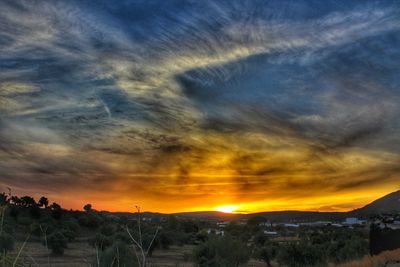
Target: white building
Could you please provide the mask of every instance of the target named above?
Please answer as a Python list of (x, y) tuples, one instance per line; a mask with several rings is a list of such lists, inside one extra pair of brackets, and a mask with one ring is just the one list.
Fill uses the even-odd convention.
[(264, 234), (267, 235), (274, 236), (278, 235), (278, 232), (274, 231), (264, 231)]
[(272, 225), (273, 224), (269, 221), (265, 221), (267, 222), (263, 222), (259, 223), (259, 226), (262, 227), (271, 227)]
[(299, 226), (299, 224), (289, 223), (285, 223), (284, 225), (285, 227), (298, 228)]
[(208, 229), (207, 232), (208, 235), (213, 234), (221, 236), (224, 236), (224, 230), (210, 229)]
[(224, 221), (226, 222), (217, 222), (217, 226), (221, 228), (225, 228), (226, 226), (230, 224), (230, 222), (228, 221)]
[(341, 224), (350, 226), (355, 225), (361, 225), (365, 222), (362, 220), (357, 219), (359, 218), (346, 218), (344, 222)]

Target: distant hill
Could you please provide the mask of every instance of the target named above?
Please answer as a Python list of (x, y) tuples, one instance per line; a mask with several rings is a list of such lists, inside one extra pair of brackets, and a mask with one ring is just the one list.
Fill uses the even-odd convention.
[[(347, 212), (326, 212), (304, 211), (285, 211), (263, 212), (248, 214), (234, 214), (215, 211), (184, 212), (171, 214), (178, 217), (198, 220), (221, 221), (227, 221), (245, 219), (256, 216), (262, 216), (271, 221), (278, 222), (297, 222), (320, 221), (341, 221), (348, 217), (368, 217), (372, 215), (383, 213), (400, 212), (400, 190), (389, 194), (372, 202), (364, 207)], [(170, 216), (167, 214), (146, 212), (141, 215), (147, 217), (151, 217)], [(128, 217), (135, 214), (130, 213), (112, 213), (115, 215), (123, 215)]]
[(238, 219), (246, 215), (241, 214), (237, 214), (227, 213), (216, 211), (200, 211), (196, 212), (188, 212), (174, 213), (173, 215), (184, 218), (198, 219), (213, 220), (220, 221)]
[(394, 192), (387, 195), (374, 201), (367, 205), (359, 209), (354, 210), (349, 213), (352, 214), (359, 216), (371, 215), (383, 213), (391, 213), (396, 212), (394, 213), (400, 212), (400, 190), (395, 192)]
[(345, 218), (347, 213), (339, 212), (322, 212), (300, 211), (285, 211), (263, 212), (247, 214), (234, 214), (212, 211), (204, 211), (200, 212), (189, 212), (177, 213), (173, 215), (184, 218), (199, 219), (217, 221), (224, 221), (245, 219), (256, 216), (260, 216), (264, 217), (268, 220), (276, 222), (303, 222), (325, 220), (341, 220)]
[(338, 221), (342, 220), (347, 217), (347, 212), (325, 212), (303, 211), (278, 211), (276, 212), (266, 212), (251, 214), (251, 216), (261, 215), (269, 220), (277, 222), (300, 222), (321, 221)]

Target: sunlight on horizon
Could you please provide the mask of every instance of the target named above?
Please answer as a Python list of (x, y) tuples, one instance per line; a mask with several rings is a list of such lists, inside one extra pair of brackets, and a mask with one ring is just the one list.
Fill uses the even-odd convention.
[(219, 206), (215, 208), (215, 211), (217, 211), (225, 213), (237, 213), (236, 211), (238, 210), (239, 206), (235, 205), (227, 205), (225, 206)]

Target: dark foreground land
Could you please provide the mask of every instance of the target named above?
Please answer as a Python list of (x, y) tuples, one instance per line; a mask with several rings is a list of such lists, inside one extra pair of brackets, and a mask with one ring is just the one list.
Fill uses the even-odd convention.
[[(1, 194), (0, 237), (0, 266), (95, 266), (99, 267), (174, 266), (228, 267), (233, 266), (287, 266), (291, 267), (312, 266), (400, 266), (400, 260), (400, 230), (400, 211), (382, 211), (377, 204), (384, 203), (385, 208), (389, 205), (387, 197), (370, 204), (379, 211), (363, 214), (362, 209), (348, 213), (318, 213), (296, 212), (264, 213), (245, 215), (233, 215), (209, 212), (168, 215), (152, 213), (113, 213), (96, 211), (89, 204), (84, 206), (84, 211), (67, 211), (56, 203), (50, 204), (44, 196), (38, 201), (28, 196), (23, 197), (9, 196)], [(399, 204), (397, 196), (399, 191), (388, 196), (395, 201), (394, 207)], [(371, 211), (371, 205), (366, 206)]]

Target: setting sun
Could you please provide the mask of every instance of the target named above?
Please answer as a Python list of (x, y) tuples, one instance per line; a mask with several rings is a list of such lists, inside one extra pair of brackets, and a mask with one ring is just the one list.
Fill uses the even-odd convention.
[(240, 206), (232, 205), (229, 205), (225, 206), (220, 206), (215, 208), (216, 211), (227, 213), (235, 213), (235, 212), (239, 207)]

